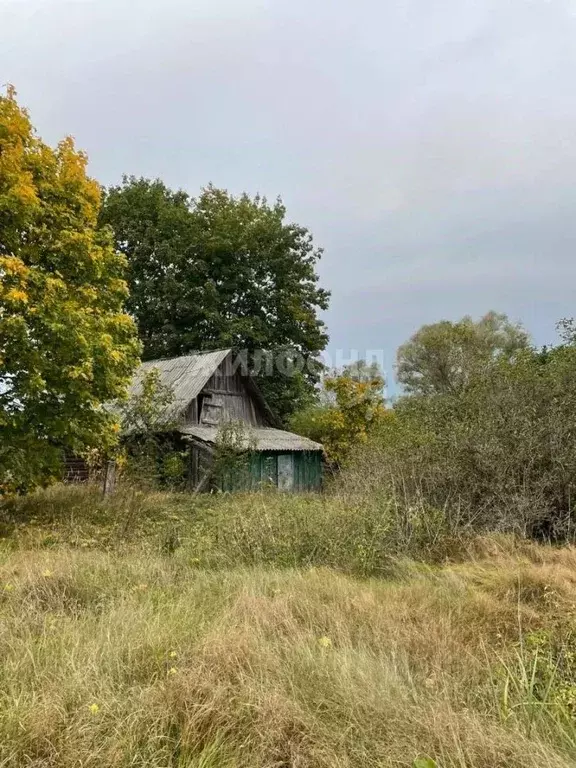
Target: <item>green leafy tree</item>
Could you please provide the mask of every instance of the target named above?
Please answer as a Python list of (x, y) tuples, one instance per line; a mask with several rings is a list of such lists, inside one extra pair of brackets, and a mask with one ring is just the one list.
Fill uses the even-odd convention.
[(12, 88), (0, 100), (0, 485), (4, 492), (32, 487), (59, 475), (64, 451), (82, 453), (91, 448), (109, 449), (117, 438), (118, 427), (112, 414), (100, 405), (123, 394), (138, 360), (139, 345), (133, 320), (123, 310), (128, 288), (124, 280), (125, 258), (114, 250), (111, 233), (96, 226), (101, 197), (99, 186), (86, 175), (86, 156), (76, 150), (71, 139), (65, 139), (53, 150), (36, 136), (27, 112), (19, 106)]
[(423, 395), (440, 394), (456, 394), (464, 390), (476, 376), (499, 360), (511, 360), (518, 351), (526, 349), (530, 346), (529, 336), (519, 324), (512, 323), (505, 314), (490, 312), (475, 323), (469, 315), (457, 322), (443, 321), (422, 327), (404, 344), (399, 348), (397, 355), (397, 379), (407, 393)]
[(152, 436), (159, 433), (172, 431), (176, 429), (176, 423), (172, 420), (167, 420), (165, 414), (172, 404), (174, 399), (173, 389), (169, 386), (162, 383), (160, 371), (155, 367), (145, 373), (141, 380), (138, 391), (132, 394), (129, 398), (119, 401), (116, 408), (120, 418), (122, 430), (125, 435), (125, 443), (143, 436)]
[(562, 344), (572, 346), (576, 345), (576, 323), (574, 318), (563, 318), (557, 323), (556, 327)]
[(274, 410), (283, 418), (311, 397), (319, 373), (307, 363), (326, 347), (327, 336), (317, 311), (327, 308), (329, 293), (319, 287), (315, 268), (322, 251), (314, 246), (309, 230), (285, 221), (286, 209), (280, 200), (271, 205), (262, 197), (236, 196), (210, 186), (195, 200), (183, 192), (173, 192), (161, 182), (126, 177), (121, 185), (108, 190), (100, 219), (114, 228), (117, 248), (126, 256), (130, 269), (130, 309), (136, 317), (146, 359), (174, 356), (194, 351), (228, 347), (249, 351), (252, 364), (257, 350), (266, 350), (275, 364), (265, 363), (257, 374), (260, 385)]
[(251, 484), (250, 471), (250, 461), (251, 453), (257, 448), (257, 442), (250, 430), (243, 422), (234, 421), (220, 423), (214, 450), (213, 464), (211, 470), (213, 486), (222, 490), (228, 490), (249, 489)]

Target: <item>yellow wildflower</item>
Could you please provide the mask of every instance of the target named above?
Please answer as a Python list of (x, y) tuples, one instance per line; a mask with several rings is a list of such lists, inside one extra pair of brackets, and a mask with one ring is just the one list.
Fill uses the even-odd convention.
[(99, 712), (100, 708), (98, 704), (96, 703), (92, 703), (89, 707), (90, 712), (94, 715), (95, 715)]
[(318, 639), (318, 644), (323, 648), (329, 648), (332, 646), (332, 642), (330, 638), (326, 636), (323, 636)]

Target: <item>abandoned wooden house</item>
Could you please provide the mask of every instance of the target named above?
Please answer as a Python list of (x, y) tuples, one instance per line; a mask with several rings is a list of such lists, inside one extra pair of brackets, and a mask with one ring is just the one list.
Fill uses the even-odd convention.
[(236, 365), (233, 351), (228, 349), (142, 363), (136, 373), (129, 391), (132, 396), (140, 393), (144, 377), (153, 369), (157, 369), (161, 384), (171, 390), (171, 399), (160, 422), (170, 423), (181, 438), (189, 447), (189, 487), (203, 490), (217, 483), (222, 490), (233, 490), (237, 481), (229, 477), (216, 480), (212, 468), (223, 425), (233, 423), (242, 425), (241, 441), (248, 458), (245, 478), (241, 482), (242, 487), (257, 487), (265, 483), (286, 491), (317, 491), (321, 486), (323, 449), (321, 445), (304, 437), (279, 429), (279, 424), (253, 379), (240, 365)]

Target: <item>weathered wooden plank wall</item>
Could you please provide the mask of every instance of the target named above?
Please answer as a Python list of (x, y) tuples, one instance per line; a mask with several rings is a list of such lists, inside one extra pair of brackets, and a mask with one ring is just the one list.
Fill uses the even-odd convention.
[(195, 406), (189, 408), (187, 419), (188, 423), (197, 423), (209, 426), (214, 426), (227, 421), (239, 421), (254, 426), (267, 426), (267, 420), (259, 404), (247, 389), (240, 371), (234, 369), (232, 359), (230, 355), (220, 365), (197, 398)]

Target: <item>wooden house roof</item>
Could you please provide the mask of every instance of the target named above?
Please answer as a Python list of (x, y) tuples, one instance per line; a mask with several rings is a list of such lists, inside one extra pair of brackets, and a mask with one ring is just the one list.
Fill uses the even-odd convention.
[[(169, 388), (172, 394), (171, 401), (157, 418), (160, 423), (179, 423), (191, 402), (199, 395), (210, 379), (227, 357), (234, 352), (230, 349), (214, 351), (197, 353), (174, 358), (153, 360), (142, 363), (136, 371), (128, 391), (128, 397), (137, 395), (141, 392), (144, 376), (155, 368), (159, 371), (161, 384)], [(270, 427), (280, 427), (278, 419), (269, 406), (252, 377), (246, 374), (242, 377), (247, 390), (260, 406)]]
[[(245, 436), (246, 448), (254, 448), (260, 451), (282, 451), (286, 452), (297, 451), (323, 451), (322, 445), (302, 436), (275, 428), (253, 427), (247, 425)], [(201, 425), (187, 425), (179, 430), (182, 434), (209, 444), (216, 444), (218, 437), (218, 428)]]
[(162, 359), (145, 362), (140, 365), (135, 374), (128, 391), (129, 397), (137, 395), (141, 392), (142, 382), (146, 374), (155, 369), (159, 371), (161, 384), (171, 390), (173, 397), (163, 413), (159, 415), (159, 421), (166, 423), (178, 421), (191, 402), (200, 392), (225, 358), (231, 353), (230, 349), (189, 355), (168, 359)]

